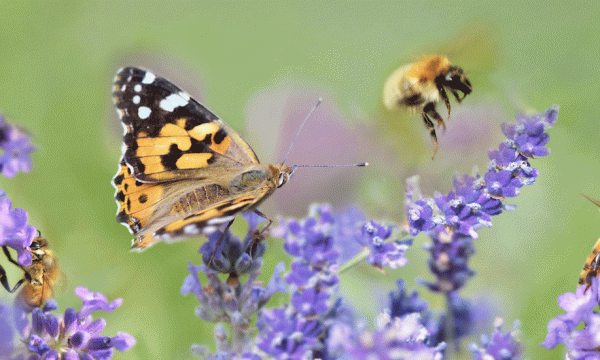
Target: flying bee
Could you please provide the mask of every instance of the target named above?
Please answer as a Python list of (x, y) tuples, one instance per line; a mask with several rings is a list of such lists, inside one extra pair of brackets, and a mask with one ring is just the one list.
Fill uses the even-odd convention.
[(447, 109), (449, 118), (451, 108), (447, 91), (451, 93), (459, 104), (472, 90), (472, 86), (463, 70), (459, 67), (452, 65), (446, 56), (433, 55), (424, 57), (413, 63), (400, 67), (389, 76), (385, 83), (383, 97), (386, 108), (390, 110), (398, 107), (421, 112), (422, 118), (426, 127), (429, 131), (434, 147), (432, 160), (437, 152), (438, 143), (435, 128), (432, 119), (437, 122), (437, 126), (446, 129), (445, 122), (435, 108), (435, 104), (443, 100)]
[[(578, 284), (582, 285), (586, 283), (586, 291), (591, 285), (591, 278), (598, 277), (598, 273), (600, 262), (600, 240), (599, 238), (593, 247), (591, 254), (587, 258), (584, 264), (582, 271), (580, 272)], [(597, 206), (600, 207), (600, 201), (592, 198), (584, 194), (580, 194)]]
[(16, 265), (24, 271), (24, 277), (18, 281), (16, 285), (11, 289), (6, 279), (6, 275), (4, 269), (0, 269), (0, 280), (8, 292), (14, 292), (23, 284), (25, 284), (15, 299), (16, 304), (20, 307), (29, 312), (36, 307), (40, 307), (52, 296), (53, 290), (53, 286), (59, 281), (60, 273), (58, 260), (54, 252), (49, 249), (47, 240), (40, 236), (34, 238), (30, 246), (30, 250), (32, 255), (32, 263), (28, 266), (22, 266), (12, 258), (7, 246), (3, 246), (3, 250), (9, 261)]

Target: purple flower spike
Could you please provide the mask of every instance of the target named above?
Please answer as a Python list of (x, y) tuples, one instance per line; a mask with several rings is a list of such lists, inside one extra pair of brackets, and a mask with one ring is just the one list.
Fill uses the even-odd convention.
[(23, 172), (27, 172), (31, 171), (32, 165), (30, 157), (30, 153), (36, 149), (30, 142), (29, 136), (23, 131), (5, 122), (4, 118), (0, 114), (0, 148), (5, 151), (0, 156), (0, 171), (8, 178), (14, 177), (19, 171)]
[(27, 251), (33, 239), (37, 234), (36, 228), (27, 224), (28, 220), (28, 216), (25, 210), (17, 208), (12, 210), (12, 202), (7, 197), (0, 198), (0, 246), (7, 246), (13, 248), (17, 253), (17, 260), (21, 265), (26, 266), (31, 265), (32, 258), (31, 253)]
[(529, 159), (535, 156), (545, 156), (550, 152), (545, 147), (549, 140), (549, 136), (545, 131), (554, 125), (557, 118), (558, 106), (553, 106), (543, 114), (525, 115), (517, 118), (517, 122), (503, 125), (503, 131), (507, 138), (497, 149), (489, 152), (490, 161), (486, 172), (483, 177), (478, 174), (471, 176), (464, 175), (454, 178), (454, 188), (447, 195), (437, 194), (433, 199), (420, 196), (417, 192), (416, 180), (411, 179), (407, 180), (406, 193), (407, 230), (412, 236), (424, 231), (432, 238), (433, 243), (427, 247), (431, 254), (429, 265), (430, 269), (437, 278), (436, 282), (422, 282), (434, 291), (448, 294), (463, 287), (474, 273), (468, 266), (468, 260), (474, 252), (473, 240), (478, 239), (478, 228), (492, 226), (492, 216), (499, 215), (504, 210), (513, 210), (514, 206), (503, 204), (505, 198), (518, 196), (523, 185), (532, 185), (540, 173), (529, 164)]
[(397, 240), (392, 242), (386, 242), (390, 237), (392, 233), (392, 227), (388, 226), (384, 226), (373, 221), (369, 221), (362, 226), (361, 232), (361, 236), (357, 237), (357, 241), (364, 246), (368, 246), (370, 252), (367, 256), (366, 261), (371, 264), (380, 269), (384, 266), (388, 266), (393, 269), (406, 265), (408, 261), (405, 256), (406, 251), (412, 243), (412, 239), (401, 241)]
[(473, 360), (501, 359), (506, 360), (518, 360), (522, 358), (523, 347), (519, 340), (520, 331), (518, 322), (515, 322), (512, 331), (503, 334), (501, 330), (503, 323), (503, 319), (496, 319), (494, 326), (495, 330), (490, 337), (483, 335), (481, 337), (482, 346), (480, 347), (475, 344), (470, 344), (470, 350), (473, 354)]
[[(600, 315), (593, 310), (599, 303), (598, 279), (594, 276), (591, 280), (591, 287), (586, 290), (587, 285), (585, 284), (578, 286), (575, 294), (571, 293), (566, 293), (559, 296), (558, 301), (558, 305), (568, 313), (559, 315), (554, 319), (550, 320), (547, 326), (548, 333), (544, 342), (539, 345), (551, 349), (562, 343), (566, 345), (568, 358), (572, 360), (587, 359), (600, 359), (600, 354), (597, 349), (600, 347), (600, 339), (598, 335), (600, 332)], [(583, 321), (584, 328), (580, 330), (576, 330)]]
[(425, 247), (432, 254), (428, 261), (429, 269), (437, 278), (437, 282), (433, 283), (421, 280), (418, 281), (434, 292), (449, 293), (461, 289), (471, 277), (475, 275), (474, 271), (468, 267), (468, 263), (469, 259), (475, 252), (472, 238), (467, 236), (455, 234), (449, 242), (450, 235), (446, 233), (444, 228), (440, 227), (436, 233), (432, 237), (433, 243)]
[(261, 267), (263, 262), (262, 257), (267, 248), (267, 243), (263, 241), (264, 234), (257, 227), (260, 222), (265, 221), (263, 218), (254, 213), (244, 213), (243, 216), (248, 222), (248, 230), (243, 241), (232, 234), (229, 230), (224, 234), (220, 231), (215, 231), (208, 236), (208, 241), (201, 246), (199, 250), (202, 256), (202, 261), (214, 271), (225, 274), (231, 274), (244, 275), (255, 271)]
[(376, 331), (366, 330), (355, 332), (346, 325), (336, 325), (332, 330), (337, 337), (346, 336), (345, 341), (338, 341), (345, 351), (355, 359), (389, 359), (391, 354), (397, 354), (398, 358), (426, 360), (441, 360), (443, 356), (443, 351), (446, 347), (445, 343), (441, 343), (434, 347), (429, 347), (425, 342), (429, 335), (421, 323), (419, 314), (414, 313), (392, 319), (385, 313), (380, 315), (377, 321), (377, 327)]
[[(102, 306), (86, 304), (85, 302), (106, 300), (104, 296), (98, 293), (94, 293), (84, 288), (77, 288), (77, 295), (84, 299), (84, 304), (78, 314), (89, 312), (85, 318), (79, 318), (73, 308), (68, 308), (62, 316), (53, 314), (52, 311), (56, 310), (56, 304), (51, 304), (43, 309), (35, 308), (31, 314), (31, 322), (22, 326), (17, 323), (22, 320), (14, 316), (19, 309), (7, 307), (0, 304), (0, 351), (0, 359), (62, 359), (87, 359), (94, 360), (111, 358), (115, 349), (121, 351), (127, 351), (135, 344), (135, 340), (131, 335), (119, 332), (115, 337), (100, 335), (106, 324), (104, 318), (93, 321), (89, 311), (92, 307), (96, 310), (114, 309), (119, 306), (108, 304)], [(26, 346), (15, 346), (15, 344), (26, 344)]]
[(263, 334), (263, 337), (257, 339), (257, 345), (259, 349), (272, 356), (276, 359), (300, 359), (310, 353), (312, 348), (319, 343), (317, 338), (323, 331), (319, 322), (303, 319), (290, 312), (283, 309), (275, 309), (262, 312), (261, 323), (257, 325)]
[(498, 172), (494, 172), (490, 171), (485, 174), (485, 180), (487, 188), (490, 194), (495, 197), (499, 198), (510, 197), (514, 197), (520, 194), (520, 189), (523, 185), (522, 181), (518, 178), (513, 177), (512, 171), (502, 170)]
[(75, 290), (76, 295), (82, 299), (83, 303), (82, 307), (78, 313), (80, 319), (84, 319), (90, 314), (95, 311), (100, 310), (111, 312), (117, 308), (120, 307), (123, 301), (122, 299), (116, 299), (109, 303), (107, 299), (103, 294), (99, 293), (95, 293), (91, 291), (84, 287), (77, 287)]

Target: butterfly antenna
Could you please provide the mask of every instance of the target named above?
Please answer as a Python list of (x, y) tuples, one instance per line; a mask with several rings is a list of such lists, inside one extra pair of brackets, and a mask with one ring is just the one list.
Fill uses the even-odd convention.
[(362, 162), (364, 163), (350, 164), (346, 164), (326, 165), (296, 165), (292, 166), (295, 168), (302, 167), (365, 167), (369, 165), (369, 163), (367, 162)]
[(322, 98), (319, 98), (317, 102), (302, 122), (296, 135), (290, 146), (282, 164), (286, 164), (285, 163), (293, 147), (295, 142), (301, 131), (306, 122), (315, 110), (322, 102)]

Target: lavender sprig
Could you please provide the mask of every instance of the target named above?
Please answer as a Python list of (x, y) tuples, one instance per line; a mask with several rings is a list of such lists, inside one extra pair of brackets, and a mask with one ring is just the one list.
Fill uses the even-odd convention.
[(376, 330), (361, 330), (357, 331), (347, 325), (335, 325), (331, 330), (331, 336), (328, 344), (331, 351), (342, 350), (354, 359), (388, 359), (392, 358), (405, 359), (439, 360), (443, 359), (443, 351), (446, 347), (445, 343), (441, 343), (434, 347), (427, 346), (426, 341), (430, 334), (422, 324), (420, 313), (411, 313), (398, 317), (391, 318), (388, 313), (383, 313), (378, 317)]
[[(567, 293), (563, 294), (558, 297), (558, 304), (567, 314), (559, 315), (554, 319), (550, 320), (547, 326), (548, 333), (544, 342), (539, 345), (548, 349), (552, 349), (561, 343), (567, 347), (566, 358), (570, 360), (595, 359), (600, 359), (600, 339), (597, 334), (600, 334), (600, 315), (594, 311), (600, 300), (598, 287), (599, 280), (595, 277), (591, 277), (591, 287), (587, 288), (587, 284), (578, 286), (575, 293)], [(584, 326), (583, 329), (577, 329), (582, 322)]]
[(475, 252), (473, 241), (478, 238), (477, 229), (492, 226), (492, 216), (499, 215), (504, 210), (513, 210), (514, 206), (504, 204), (505, 198), (517, 196), (523, 186), (533, 184), (540, 172), (530, 166), (529, 159), (536, 157), (547, 156), (550, 151), (545, 146), (549, 140), (549, 136), (545, 131), (554, 125), (557, 119), (558, 106), (554, 105), (543, 114), (524, 115), (517, 117), (516, 122), (502, 125), (502, 130), (507, 139), (497, 149), (488, 153), (490, 161), (483, 177), (476, 173), (472, 176), (463, 175), (454, 179), (454, 188), (446, 195), (436, 193), (432, 199), (419, 196), (415, 179), (408, 180), (406, 190), (408, 223), (407, 230), (411, 235), (416, 235), (420, 232), (426, 232), (433, 242), (425, 247), (431, 255), (428, 261), (429, 268), (436, 278), (434, 282), (421, 280), (417, 280), (431, 291), (444, 294), (446, 298), (447, 312), (439, 340), (451, 341), (458, 347), (458, 340), (472, 330), (471, 313), (472, 309), (467, 301), (459, 297), (458, 293), (475, 273), (469, 266), (469, 259)]
[(525, 115), (518, 117), (515, 123), (503, 124), (502, 130), (507, 138), (497, 149), (489, 152), (490, 161), (486, 172), (482, 178), (479, 174), (454, 179), (455, 188), (446, 195), (436, 193), (434, 199), (419, 197), (413, 201), (415, 195), (415, 185), (407, 181), (407, 204), (408, 230), (411, 235), (415, 235), (422, 231), (427, 232), (434, 242), (427, 248), (431, 253), (429, 264), (431, 270), (438, 280), (434, 283), (424, 282), (432, 291), (445, 293), (460, 290), (474, 273), (468, 266), (468, 260), (474, 252), (472, 240), (479, 238), (476, 230), (482, 227), (491, 227), (491, 217), (499, 214), (504, 210), (511, 210), (515, 207), (503, 204), (504, 198), (518, 196), (521, 186), (533, 184), (539, 172), (530, 166), (529, 159), (535, 156), (547, 156), (550, 150), (545, 147), (549, 140), (548, 134), (544, 132), (555, 124), (558, 113), (558, 106), (554, 105), (543, 114)]
[(495, 330), (491, 336), (482, 335), (480, 340), (481, 347), (474, 343), (470, 345), (470, 350), (473, 354), (473, 360), (501, 359), (504, 360), (518, 360), (522, 358), (523, 348), (519, 338), (520, 334), (520, 326), (519, 322), (515, 322), (511, 331), (504, 333), (502, 331), (503, 320), (499, 318), (494, 321)]
[[(254, 348), (252, 336), (254, 329), (250, 326), (254, 316), (268, 301), (277, 292), (287, 291), (280, 276), (285, 269), (283, 262), (278, 264), (268, 285), (264, 287), (256, 281), (261, 272), (262, 260), (261, 256), (266, 248), (266, 244), (260, 240), (262, 235), (257, 229), (259, 216), (251, 213), (243, 215), (250, 226), (243, 242), (228, 231), (221, 240), (222, 233), (216, 232), (209, 237), (209, 242), (205, 243), (200, 249), (204, 263), (209, 265), (193, 265), (190, 261), (188, 269), (190, 273), (185, 279), (181, 291), (183, 296), (193, 292), (200, 304), (196, 310), (196, 315), (204, 321), (213, 322), (222, 322), (231, 324), (232, 333), (228, 334), (222, 326), (215, 328), (215, 337), (218, 345), (216, 354), (209, 354), (205, 347), (198, 345), (193, 345), (194, 352), (201, 353), (210, 358), (220, 354), (220, 358), (232, 358), (244, 353), (251, 352)], [(198, 275), (202, 271), (208, 279), (208, 283), (203, 286)], [(219, 273), (229, 274), (229, 278), (224, 282), (218, 277)], [(247, 275), (246, 282), (241, 282), (239, 276), (243, 274)], [(220, 239), (221, 243), (216, 247)]]
[(28, 215), (26, 211), (20, 208), (12, 209), (12, 203), (8, 197), (0, 197), (0, 246), (7, 246), (14, 249), (17, 253), (17, 261), (21, 266), (30, 266), (32, 261), (32, 256), (28, 249), (31, 244), (33, 239), (37, 236), (37, 228), (27, 224), (28, 220)]
[(308, 218), (299, 221), (295, 220), (283, 221), (275, 232), (285, 239), (284, 250), (294, 257), (290, 272), (285, 278), (289, 286), (291, 295), (291, 303), (282, 309), (262, 310), (257, 324), (261, 331), (256, 342), (260, 350), (276, 359), (313, 357), (314, 358), (334, 358), (337, 351), (342, 349), (329, 346), (329, 334), (355, 336), (352, 332), (337, 332), (333, 329), (354, 329), (354, 320), (339, 298), (335, 299), (339, 280), (337, 275), (341, 258), (341, 248), (354, 248), (357, 252), (361, 246), (368, 248), (370, 255), (369, 262), (379, 268), (383, 266), (397, 267), (406, 264), (405, 254), (408, 244), (403, 242), (384, 242), (392, 235), (392, 228), (372, 221), (365, 221), (364, 216), (352, 208), (338, 214), (334, 213), (328, 205), (315, 205), (310, 206)]
[(31, 144), (28, 134), (24, 131), (14, 126), (7, 123), (0, 114), (0, 147), (4, 152), (0, 156), (0, 172), (8, 178), (14, 177), (19, 171), (24, 172), (28, 172), (32, 170), (32, 165), (30, 157), (30, 153), (34, 151), (35, 147)]
[(92, 292), (85, 288), (75, 288), (75, 293), (84, 301), (80, 310), (76, 311), (72, 308), (67, 308), (62, 316), (51, 313), (58, 308), (56, 301), (51, 299), (46, 304), (43, 309), (35, 308), (30, 317), (19, 308), (0, 304), (0, 349), (3, 359), (111, 359), (115, 349), (119, 351), (126, 351), (135, 345), (135, 339), (127, 333), (119, 332), (113, 337), (100, 335), (107, 322), (103, 319), (93, 320), (91, 313), (100, 310), (111, 311), (121, 306), (122, 300), (118, 299), (110, 303), (106, 299), (102, 294)]

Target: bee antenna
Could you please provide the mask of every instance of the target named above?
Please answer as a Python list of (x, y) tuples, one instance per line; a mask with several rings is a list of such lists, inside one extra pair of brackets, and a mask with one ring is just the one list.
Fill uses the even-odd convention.
[(315, 110), (322, 102), (322, 98), (319, 98), (317, 102), (314, 106), (310, 111), (301, 124), (297, 133), (289, 148), (287, 153), (282, 164), (286, 164), (285, 163), (292, 149), (297, 138), (306, 122)]

